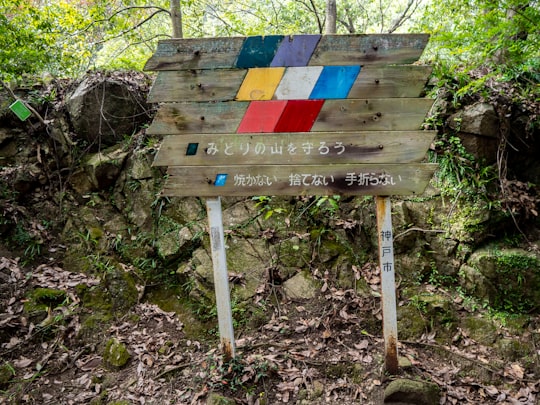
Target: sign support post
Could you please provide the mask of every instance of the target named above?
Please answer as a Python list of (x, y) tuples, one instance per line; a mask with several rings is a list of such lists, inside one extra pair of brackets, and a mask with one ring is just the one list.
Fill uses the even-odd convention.
[(381, 295), (383, 318), (383, 329), (385, 352), (385, 368), (391, 374), (397, 374), (398, 368), (397, 343), (397, 315), (396, 304), (395, 281), (392, 226), (391, 217), (391, 204), (390, 197), (384, 196), (375, 196), (378, 234), (379, 262), (381, 277)]
[(232, 317), (226, 258), (224, 234), (222, 216), (221, 201), (220, 196), (216, 198), (208, 198), (206, 202), (212, 258), (215, 289), (218, 318), (220, 338), (225, 361), (228, 361), (235, 357), (235, 348), (234, 333)]

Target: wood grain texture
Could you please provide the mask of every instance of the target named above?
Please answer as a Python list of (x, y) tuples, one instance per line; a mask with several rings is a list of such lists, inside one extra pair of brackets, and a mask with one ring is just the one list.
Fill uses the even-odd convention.
[[(341, 65), (376, 65), (407, 64), (416, 62), (421, 55), (429, 39), (429, 34), (353, 34), (351, 35), (325, 35), (321, 37), (310, 59), (308, 64), (314, 66)], [(173, 39), (160, 41), (156, 51), (146, 64), (143, 70), (178, 70), (232, 68), (237, 66), (237, 59), (243, 49), (244, 41), (248, 38), (256, 37), (222, 37), (220, 38), (201, 38)], [(241, 67), (252, 67), (250, 64)], [(255, 66), (264, 66), (259, 63)]]
[[(159, 71), (149, 94), (148, 101), (153, 103), (158, 102), (217, 101), (228, 101), (233, 100), (247, 72), (247, 69), (225, 69), (207, 70), (192, 70), (168, 71)], [(348, 98), (377, 98), (418, 97), (423, 93), (427, 80), (432, 70), (430, 66), (407, 65), (405, 66), (369, 66), (362, 68), (349, 92)], [(274, 96), (277, 99), (307, 99), (323, 67), (317, 66), (303, 68), (295, 67), (286, 69), (283, 77)]]
[(389, 130), (395, 131), (406, 130), (419, 130), (434, 100), (430, 99), (402, 98), (393, 98), (391, 99), (371, 99), (326, 100), (312, 128), (313, 132), (342, 131)]
[[(341, 133), (337, 132), (321, 133), (240, 134), (200, 134), (169, 136), (164, 139), (154, 160), (153, 166), (193, 166), (216, 165), (268, 165), (333, 164), (355, 163), (360, 164), (387, 163), (403, 163), (420, 162), (425, 156), (435, 135), (435, 131), (375, 131), (371, 132)], [(197, 154), (187, 153), (196, 145)]]
[[(383, 130), (401, 131), (419, 130), (434, 100), (430, 99), (404, 98), (391, 98), (389, 99), (362, 99), (326, 100), (310, 130), (314, 132)], [(236, 133), (250, 102), (210, 102), (208, 103), (167, 103), (162, 105), (147, 132), (154, 135), (172, 135), (186, 133)], [(289, 100), (281, 117), (273, 131), (278, 132), (303, 132), (308, 131), (313, 119), (312, 110), (305, 114), (296, 108), (307, 102), (316, 102), (320, 100)], [(257, 103), (270, 103), (275, 100), (260, 101)]]
[(146, 132), (152, 135), (162, 135), (188, 133), (227, 133), (236, 132), (239, 124), (248, 106), (249, 102), (211, 102), (209, 103), (171, 103), (162, 105), (152, 123)]
[(152, 103), (163, 102), (206, 101), (226, 101), (233, 100), (246, 75), (247, 70), (241, 69), (222, 69), (210, 70), (195, 69), (191, 70), (171, 71), (163, 71), (159, 72), (148, 95), (148, 102)]
[[(346, 165), (270, 166), (207, 166), (169, 167), (167, 179), (162, 194), (168, 196), (198, 196), (202, 197), (223, 196), (278, 195), (300, 196), (305, 195), (419, 195), (424, 191), (438, 165), (434, 164), (383, 164), (363, 165)], [(224, 186), (217, 186), (213, 183), (219, 174)], [(222, 180), (226, 174), (226, 182)]]
[(145, 65), (144, 70), (151, 71), (174, 70), (208, 69), (231, 68), (235, 67), (237, 58), (246, 38), (247, 37), (222, 37), (220, 38), (203, 38), (171, 39), (159, 41), (156, 51)]
[(429, 77), (432, 71), (432, 67), (419, 65), (399, 65), (397, 66), (365, 66), (361, 70), (349, 93), (348, 98), (393, 98), (397, 97), (410, 98), (422, 96)]
[(425, 34), (364, 34), (362, 35), (326, 35), (322, 37), (310, 60), (309, 65), (359, 65), (363, 66), (374, 65), (407, 64), (417, 62), (429, 40), (429, 35)]

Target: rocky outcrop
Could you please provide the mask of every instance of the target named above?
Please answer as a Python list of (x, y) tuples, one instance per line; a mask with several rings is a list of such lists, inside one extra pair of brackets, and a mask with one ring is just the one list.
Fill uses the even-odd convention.
[(500, 123), (496, 111), (492, 104), (483, 102), (479, 102), (472, 105), (466, 106), (461, 110), (451, 115), (447, 121), (450, 128), (457, 132), (465, 149), (477, 159), (484, 159), (489, 163), (495, 162), (497, 158), (497, 150), (499, 145), (500, 133), (499, 127)]
[(133, 135), (149, 118), (149, 106), (145, 103), (146, 95), (144, 89), (140, 87), (141, 81), (133, 81), (130, 76), (96, 74), (85, 77), (69, 97), (66, 104), (73, 128), (78, 137), (87, 141), (91, 150), (96, 151), (104, 147), (115, 145), (124, 138)]

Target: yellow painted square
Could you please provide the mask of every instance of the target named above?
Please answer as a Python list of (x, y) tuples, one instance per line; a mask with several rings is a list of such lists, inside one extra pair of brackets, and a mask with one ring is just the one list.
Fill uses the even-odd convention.
[(270, 67), (266, 68), (253, 68), (249, 69), (239, 90), (236, 97), (237, 101), (269, 100), (271, 100), (277, 87), (281, 80), (285, 71), (285, 67)]

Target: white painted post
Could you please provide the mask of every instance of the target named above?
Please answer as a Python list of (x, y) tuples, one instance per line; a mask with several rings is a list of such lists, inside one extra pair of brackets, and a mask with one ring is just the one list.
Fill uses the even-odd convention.
[(208, 198), (206, 201), (211, 247), (214, 276), (214, 280), (218, 318), (220, 338), (225, 361), (227, 361), (235, 357), (235, 346), (231, 304), (230, 299), (225, 247), (224, 233), (222, 217), (221, 201), (219, 197), (216, 198)]
[(385, 346), (385, 370), (391, 374), (397, 374), (398, 370), (397, 339), (397, 318), (394, 263), (393, 244), (393, 238), (391, 216), (391, 204), (390, 197), (384, 196), (376, 196), (376, 207), (378, 234), (379, 256), (379, 263), (381, 275), (382, 297), (383, 325), (383, 331)]

